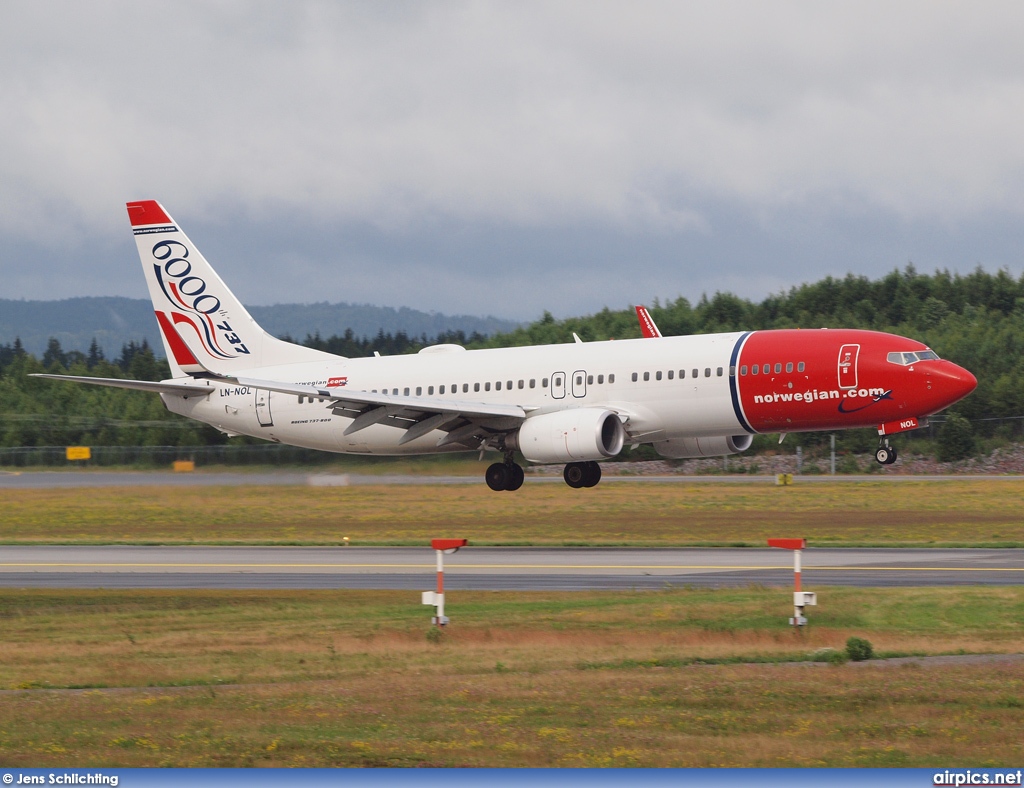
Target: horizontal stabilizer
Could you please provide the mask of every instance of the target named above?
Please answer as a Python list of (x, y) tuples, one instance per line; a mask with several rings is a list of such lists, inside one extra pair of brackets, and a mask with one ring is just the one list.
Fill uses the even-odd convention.
[(206, 396), (216, 389), (202, 382), (186, 383), (160, 382), (92, 377), (35, 373), (28, 376), (32, 377), (72, 382), (118, 388), (188, 396), (193, 395)]

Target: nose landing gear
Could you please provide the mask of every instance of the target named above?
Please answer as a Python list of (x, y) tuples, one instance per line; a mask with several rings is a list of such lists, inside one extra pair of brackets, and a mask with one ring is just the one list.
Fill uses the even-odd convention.
[(875, 458), (878, 463), (884, 465), (891, 465), (897, 460), (897, 450), (889, 445), (888, 440), (884, 440), (879, 446), (875, 453)]
[(564, 481), (572, 488), (593, 487), (599, 483), (602, 474), (600, 465), (596, 462), (591, 461), (589, 462), (579, 462), (566, 464), (563, 474)]

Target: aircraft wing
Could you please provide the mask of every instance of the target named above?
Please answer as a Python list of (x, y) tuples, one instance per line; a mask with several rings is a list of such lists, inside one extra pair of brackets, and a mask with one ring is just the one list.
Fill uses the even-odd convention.
[(333, 413), (354, 419), (343, 434), (350, 435), (375, 424), (385, 424), (406, 430), (397, 442), (400, 446), (437, 429), (449, 433), (439, 441), (438, 446), (456, 443), (475, 445), (516, 429), (526, 417), (526, 409), (517, 405), (491, 404), (468, 400), (457, 400), (434, 397), (414, 397), (336, 388), (326, 389), (244, 377), (224, 377), (225, 382), (286, 394), (327, 400)]
[(182, 384), (124, 379), (101, 378), (97, 377), (31, 373), (29, 377), (66, 381), (118, 388), (188, 396), (189, 395), (207, 395), (215, 391), (213, 387), (197, 381), (193, 384)]

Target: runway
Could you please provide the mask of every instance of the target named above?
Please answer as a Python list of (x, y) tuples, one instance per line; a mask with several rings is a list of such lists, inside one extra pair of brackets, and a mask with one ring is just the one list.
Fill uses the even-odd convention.
[[(429, 548), (315, 547), (0, 546), (0, 587), (235, 589), (390, 589), (431, 590), (435, 584), (435, 555)], [(553, 590), (656, 589), (668, 586), (729, 587), (749, 585), (792, 586), (792, 557), (788, 551), (764, 549), (528, 548), (468, 547), (445, 558), (445, 584), (447, 590)], [(1024, 549), (811, 549), (803, 552), (803, 586), (871, 586), (1024, 585)]]
[[(0, 472), (0, 489), (43, 489), (156, 486), (315, 486), (420, 485), (452, 485), (483, 484), (483, 470), (477, 476), (445, 475), (318, 473), (288, 471), (274, 472), (211, 472), (177, 473), (161, 471), (51, 471)], [(1005, 481), (1022, 481), (1024, 476), (992, 475), (889, 475), (881, 473), (870, 475), (835, 475), (793, 476), (794, 484), (884, 482)], [(617, 476), (607, 469), (601, 483), (692, 484), (775, 484), (775, 477), (768, 475), (707, 475), (693, 476), (653, 475), (647, 476), (629, 475)], [(528, 473), (526, 484), (565, 484), (560, 474), (544, 475)]]

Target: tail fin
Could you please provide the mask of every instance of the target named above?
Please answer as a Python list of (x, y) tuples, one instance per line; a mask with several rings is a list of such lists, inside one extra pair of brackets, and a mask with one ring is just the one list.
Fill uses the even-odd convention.
[(193, 244), (157, 201), (127, 202), (128, 212), (169, 363), (175, 375), (206, 372), (229, 374), (246, 369), (336, 358), (330, 354), (279, 340), (265, 332), (248, 313)]

